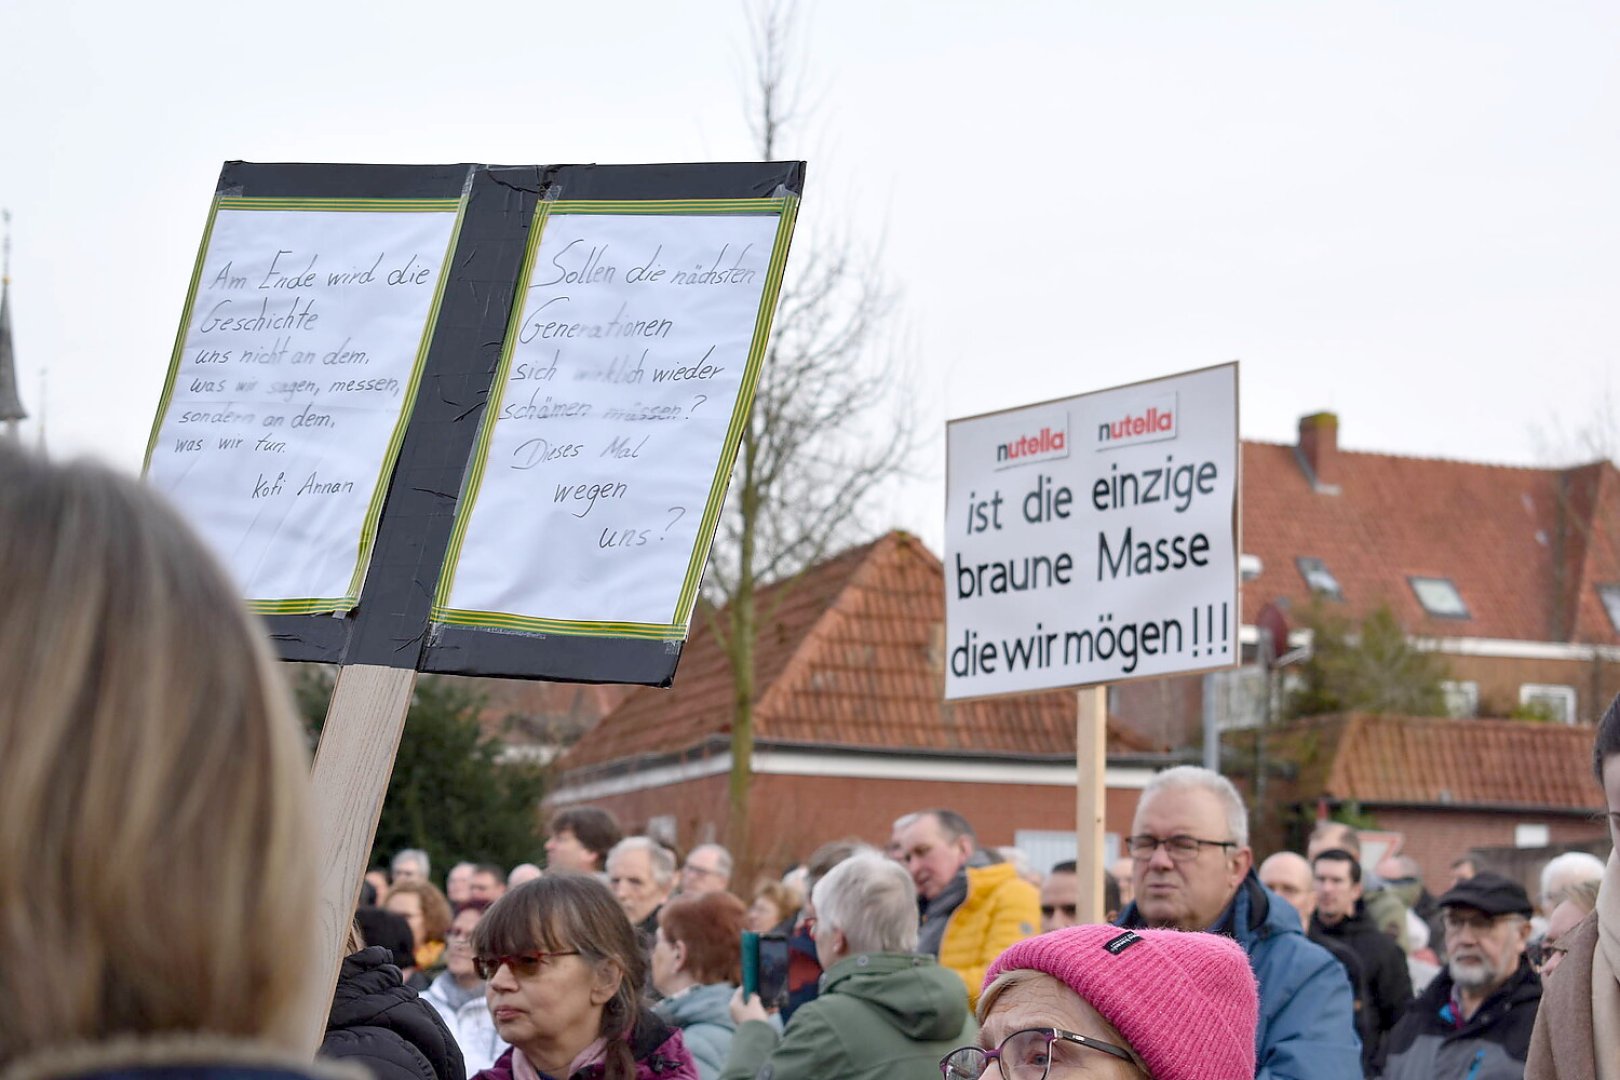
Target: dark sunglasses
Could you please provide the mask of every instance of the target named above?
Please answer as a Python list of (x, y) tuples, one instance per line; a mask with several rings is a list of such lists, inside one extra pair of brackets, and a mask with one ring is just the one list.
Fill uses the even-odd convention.
[(1073, 919), (1077, 917), (1077, 904), (1049, 905), (1043, 904), (1039, 907), (1044, 918), (1051, 918), (1055, 912), (1062, 912), (1066, 917)]
[(478, 956), (473, 959), (474, 970), (481, 980), (490, 980), (502, 966), (506, 966), (520, 979), (532, 978), (544, 967), (551, 958), (578, 954), (578, 950), (562, 950), (549, 952), (544, 951), (526, 954), (491, 956)]

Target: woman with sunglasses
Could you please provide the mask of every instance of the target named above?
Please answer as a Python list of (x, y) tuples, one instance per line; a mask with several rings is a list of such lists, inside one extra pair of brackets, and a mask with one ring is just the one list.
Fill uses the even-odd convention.
[(696, 1068), (679, 1032), (640, 1004), (639, 989), (646, 982), (646, 963), (630, 921), (606, 885), (587, 875), (565, 873), (547, 876), (513, 889), (495, 903), (473, 930), (474, 969), (486, 982), (486, 997), (499, 1035), (513, 1047), (477, 1076), (481, 1080), (697, 1080)]
[(1215, 934), (1149, 929), (1130, 931), (1107, 925), (1083, 925), (1055, 931), (1014, 944), (990, 966), (978, 1007), (979, 1045), (957, 1049), (940, 1061), (945, 1080), (1064, 1080), (1081, 1077), (1102, 1080), (1242, 1080), (1254, 1076), (1258, 999), (1255, 981), (1243, 949), (1233, 941)]

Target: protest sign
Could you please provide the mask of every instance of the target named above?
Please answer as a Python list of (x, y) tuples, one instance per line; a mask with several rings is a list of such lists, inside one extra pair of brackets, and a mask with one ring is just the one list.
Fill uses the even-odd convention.
[(948, 427), (947, 578), (947, 697), (951, 699), (1100, 683), (1230, 666), (1238, 661), (1237, 370), (1235, 363), (1057, 401), (952, 422)]

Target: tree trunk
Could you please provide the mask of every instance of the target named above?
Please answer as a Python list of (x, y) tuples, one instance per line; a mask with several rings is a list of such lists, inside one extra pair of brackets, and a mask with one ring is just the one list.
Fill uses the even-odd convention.
[(752, 419), (744, 428), (742, 447), (742, 472), (739, 495), (741, 504), (737, 586), (730, 602), (729, 652), (734, 687), (731, 732), (731, 766), (728, 789), (728, 847), (739, 865), (752, 868), (749, 803), (754, 739), (753, 710), (755, 695), (754, 649), (756, 637), (755, 585), (753, 567), (760, 494), (755, 478), (758, 439)]

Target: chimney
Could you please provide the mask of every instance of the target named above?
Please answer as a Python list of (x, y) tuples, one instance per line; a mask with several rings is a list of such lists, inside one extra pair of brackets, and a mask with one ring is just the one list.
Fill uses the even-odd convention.
[(1323, 494), (1339, 494), (1339, 481), (1337, 433), (1338, 421), (1334, 413), (1322, 412), (1302, 417), (1298, 423), (1298, 442), (1296, 454), (1307, 477), (1316, 492)]

